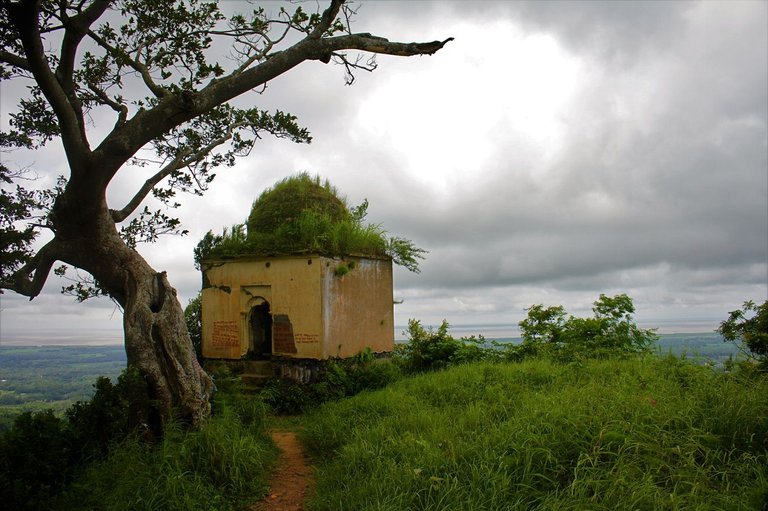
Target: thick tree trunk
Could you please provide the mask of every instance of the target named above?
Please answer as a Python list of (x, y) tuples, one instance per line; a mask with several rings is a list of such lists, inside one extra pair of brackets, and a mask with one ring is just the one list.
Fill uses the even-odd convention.
[[(123, 323), (128, 364), (137, 367), (146, 378), (150, 389), (150, 397), (155, 400), (160, 424), (164, 425), (173, 417), (191, 427), (197, 427), (210, 413), (210, 399), (213, 386), (212, 381), (199, 365), (185, 323), (182, 309), (177, 298), (175, 289), (171, 287), (164, 272), (143, 271), (141, 276), (128, 275), (127, 292)], [(146, 270), (152, 270), (142, 259)]]
[(139, 253), (127, 246), (118, 234), (105, 203), (95, 211), (73, 213), (64, 210), (66, 205), (60, 203), (59, 223), (73, 225), (69, 221), (75, 220), (73, 229), (62, 228), (57, 233), (63, 252), (62, 260), (91, 273), (95, 278), (123, 308), (123, 320), (126, 352), (128, 364), (139, 369), (146, 379), (155, 411), (148, 424), (153, 430), (162, 429), (171, 420), (179, 420), (189, 427), (197, 427), (209, 414), (213, 383), (198, 363), (175, 290), (169, 283), (165, 273), (154, 270)]

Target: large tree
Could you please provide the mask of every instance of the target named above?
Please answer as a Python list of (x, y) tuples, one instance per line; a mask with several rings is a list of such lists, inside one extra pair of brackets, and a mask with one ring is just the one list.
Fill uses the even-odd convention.
[[(33, 193), (22, 188), (3, 190), (1, 287), (32, 298), (38, 295), (56, 262), (86, 271), (90, 278), (67, 287), (81, 299), (97, 294), (106, 294), (122, 307), (127, 361), (141, 370), (157, 403), (157, 423), (162, 425), (175, 414), (194, 427), (208, 415), (211, 382), (196, 360), (180, 305), (165, 273), (154, 270), (136, 250), (136, 242), (153, 241), (162, 233), (182, 232), (178, 220), (146, 205), (151, 196), (175, 207), (177, 192), (204, 193), (219, 166), (232, 166), (237, 156), (247, 154), (260, 135), (267, 134), (307, 143), (311, 136), (289, 113), (233, 106), (230, 101), (247, 92), (262, 89), (268, 82), (306, 61), (342, 63), (349, 83), (358, 69), (375, 69), (374, 54), (408, 56), (433, 54), (448, 42), (404, 43), (350, 30), (351, 9), (341, 0), (332, 0), (324, 12), (306, 13), (301, 6), (288, 10), (269, 3), (268, 9), (249, 7), (250, 13), (223, 16), (216, 2), (155, 0), (0, 0), (0, 79), (26, 84), (28, 94), (10, 116), (10, 129), (0, 135), (3, 150), (21, 147), (34, 150), (57, 138), (63, 147), (69, 172), (53, 190)], [(106, 190), (119, 172), (134, 172), (143, 167), (149, 176), (126, 204), (109, 205)], [(1, 166), (0, 178), (8, 184), (24, 170)], [(51, 231), (50, 239), (34, 250), (33, 240), (38, 229)], [(113, 119), (108, 126), (92, 124), (110, 111)]]

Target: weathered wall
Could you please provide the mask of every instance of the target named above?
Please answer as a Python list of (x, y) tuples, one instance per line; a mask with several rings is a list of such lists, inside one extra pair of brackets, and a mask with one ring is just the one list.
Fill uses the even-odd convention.
[(204, 267), (203, 312), (203, 356), (207, 358), (240, 358), (248, 352), (249, 336), (248, 313), (254, 305), (258, 305), (263, 297), (269, 302), (273, 321), (273, 354), (304, 358), (320, 358), (322, 326), (321, 320), (320, 257), (307, 257), (257, 258), (214, 262), (207, 262)]
[[(369, 347), (375, 352), (392, 351), (394, 344), (394, 329), (392, 283), (392, 262), (387, 259), (371, 259), (354, 257), (339, 259), (316, 256), (253, 258), (204, 262), (203, 317), (203, 356), (207, 358), (239, 359), (247, 354), (250, 340), (249, 313), (253, 306), (269, 301), (272, 320), (272, 354), (279, 357), (318, 359), (353, 356)], [(338, 268), (345, 265), (349, 271), (342, 275)]]
[[(351, 257), (343, 260), (329, 259), (322, 265), (323, 291), (324, 357), (351, 357), (369, 347), (376, 353), (393, 351), (394, 345), (393, 289), (392, 262), (388, 259), (372, 259)], [(337, 268), (343, 264), (350, 268), (349, 262), (355, 263), (344, 275), (338, 275)]]

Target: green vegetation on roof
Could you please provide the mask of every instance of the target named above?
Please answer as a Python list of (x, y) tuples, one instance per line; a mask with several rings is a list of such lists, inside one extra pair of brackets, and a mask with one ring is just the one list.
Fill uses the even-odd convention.
[(252, 255), (284, 255), (308, 253), (340, 257), (352, 255), (375, 257), (390, 257), (397, 264), (418, 273), (418, 260), (424, 258), (425, 250), (416, 247), (410, 240), (389, 236), (380, 224), (365, 223), (368, 204), (366, 199), (359, 206), (350, 208), (346, 200), (327, 180), (321, 181), (318, 176), (313, 177), (306, 173), (301, 173), (282, 180), (263, 192), (254, 203), (246, 223), (225, 228), (220, 236), (209, 231), (198, 244), (195, 250), (195, 259), (198, 266), (203, 259), (231, 258)]

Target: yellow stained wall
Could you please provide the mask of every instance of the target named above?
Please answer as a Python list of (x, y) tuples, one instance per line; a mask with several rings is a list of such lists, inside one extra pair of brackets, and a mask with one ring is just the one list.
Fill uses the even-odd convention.
[[(345, 258), (345, 262), (338, 260), (330, 260), (331, 264), (323, 264), (323, 292), (324, 358), (336, 356), (345, 358), (353, 356), (369, 347), (374, 353), (391, 352), (394, 347), (393, 289), (392, 262), (388, 259)], [(343, 263), (350, 269), (343, 275), (338, 275), (336, 270)]]
[[(240, 358), (247, 354), (250, 334), (248, 322), (250, 309), (261, 302), (260, 297), (269, 302), (273, 321), (277, 316), (288, 317), (293, 335), (295, 353), (275, 350), (273, 354), (305, 358), (321, 358), (321, 300), (320, 283), (321, 265), (319, 256), (303, 257), (256, 258), (221, 261), (209, 261), (204, 263), (203, 316), (203, 356), (209, 358)], [(285, 329), (285, 325), (276, 327)], [(273, 332), (273, 340), (277, 332)]]
[[(203, 356), (207, 358), (239, 359), (247, 354), (249, 343), (249, 313), (254, 305), (268, 301), (273, 320), (273, 354), (293, 358), (323, 359), (336, 356), (350, 357), (370, 346), (374, 352), (392, 351), (394, 344), (394, 329), (391, 261), (387, 259), (347, 258), (343, 260), (317, 256), (288, 256), (249, 258), (203, 262), (204, 288), (202, 292), (203, 309)], [(336, 270), (341, 266), (352, 267), (344, 276)]]

